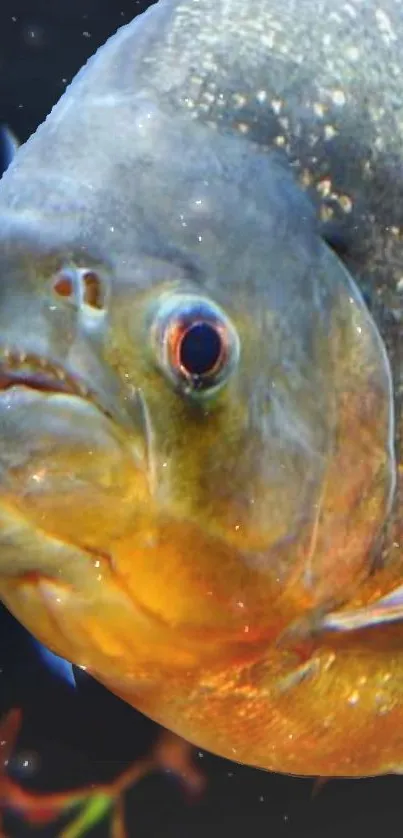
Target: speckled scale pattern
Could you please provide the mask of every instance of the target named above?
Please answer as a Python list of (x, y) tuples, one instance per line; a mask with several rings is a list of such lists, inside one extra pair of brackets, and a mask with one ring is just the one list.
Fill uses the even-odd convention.
[[(304, 3), (255, 0), (249, 3), (195, 1), (191, 3), (178, 3), (164, 44), (143, 51), (143, 69), (153, 86), (165, 89), (166, 101), (176, 105), (180, 101), (192, 117), (223, 129), (235, 129), (252, 141), (285, 154), (292, 163), (301, 182), (314, 196), (321, 220), (343, 228), (355, 254), (367, 252), (367, 262), (373, 263), (383, 250), (373, 230), (377, 227), (393, 241), (399, 238), (399, 226), (402, 222), (400, 194), (400, 153), (403, 130), (403, 99), (400, 94), (402, 70), (398, 34), (403, 35), (403, 6), (396, 0), (379, 4), (371, 1)], [(390, 303), (402, 274), (396, 269), (395, 283), (389, 282)], [(362, 225), (357, 239), (356, 223)]]

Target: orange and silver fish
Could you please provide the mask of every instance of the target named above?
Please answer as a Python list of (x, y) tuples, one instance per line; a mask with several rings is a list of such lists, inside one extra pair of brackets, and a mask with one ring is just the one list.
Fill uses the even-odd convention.
[(403, 771), (403, 444), (402, 383), (403, 361), (403, 8), (400, 0), (304, 0), (164, 0), (111, 38), (79, 74), (46, 121), (16, 155), (0, 185), (0, 598), (20, 621), (54, 653), (84, 668), (119, 696), (189, 741), (242, 763), (299, 775), (360, 776)]

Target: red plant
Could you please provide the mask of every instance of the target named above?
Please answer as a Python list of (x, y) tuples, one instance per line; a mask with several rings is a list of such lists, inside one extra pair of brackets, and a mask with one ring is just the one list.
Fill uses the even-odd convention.
[(80, 838), (86, 834), (105, 818), (109, 818), (110, 828), (110, 838), (127, 838), (125, 822), (124, 800), (126, 792), (147, 775), (159, 771), (170, 771), (180, 779), (191, 793), (199, 793), (203, 790), (205, 782), (202, 773), (192, 764), (191, 753), (192, 749), (188, 742), (164, 730), (149, 755), (137, 761), (111, 783), (95, 785), (56, 793), (41, 793), (28, 791), (7, 775), (8, 764), (13, 755), (21, 724), (21, 711), (12, 709), (0, 723), (0, 838), (6, 838), (2, 815), (7, 810), (12, 811), (33, 826), (52, 822), (71, 812), (72, 816), (68, 824), (59, 834), (59, 838)]

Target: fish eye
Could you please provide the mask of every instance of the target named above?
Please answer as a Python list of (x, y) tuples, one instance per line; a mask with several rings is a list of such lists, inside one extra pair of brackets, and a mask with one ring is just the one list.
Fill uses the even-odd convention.
[(160, 368), (186, 395), (210, 395), (224, 384), (233, 370), (239, 358), (239, 339), (235, 327), (222, 309), (213, 302), (193, 294), (174, 294), (161, 302), (153, 324), (153, 342)]

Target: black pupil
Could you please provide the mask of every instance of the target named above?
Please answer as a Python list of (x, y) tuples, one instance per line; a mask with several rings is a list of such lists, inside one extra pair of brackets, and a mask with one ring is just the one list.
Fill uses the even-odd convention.
[(207, 322), (201, 322), (190, 326), (185, 333), (182, 339), (180, 347), (180, 363), (183, 369), (191, 376), (203, 376), (214, 370), (220, 358), (222, 349), (222, 343), (220, 335), (215, 327)]

